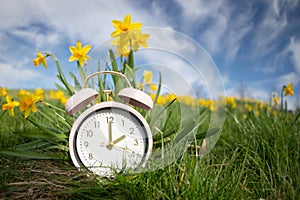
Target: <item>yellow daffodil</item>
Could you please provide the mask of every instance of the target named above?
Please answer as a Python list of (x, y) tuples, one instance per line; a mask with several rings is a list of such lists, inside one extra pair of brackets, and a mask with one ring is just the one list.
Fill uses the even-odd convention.
[(146, 47), (144, 48), (148, 47), (147, 41), (150, 36), (150, 34), (142, 34), (141, 30), (136, 30), (134, 35), (133, 37), (132, 44), (132, 48), (135, 52), (136, 51), (141, 47)]
[(273, 99), (272, 99), (276, 106), (280, 105), (279, 104), (279, 100), (278, 97), (274, 96)]
[(197, 103), (197, 99), (193, 98), (195, 97), (189, 96), (178, 96), (178, 101), (187, 105), (191, 106), (195, 106)]
[(225, 102), (226, 100), (226, 104), (228, 104), (232, 107), (230, 108), (236, 108), (236, 104), (235, 99), (234, 97), (226, 97)]
[(76, 46), (70, 46), (69, 49), (72, 54), (69, 59), (69, 63), (70, 62), (77, 60), (80, 66), (82, 66), (84, 65), (86, 60), (90, 60), (92, 58), (87, 55), (89, 51), (90, 51), (92, 46), (90, 45), (85, 45), (83, 48), (80, 41), (77, 41)]
[(124, 17), (123, 21), (115, 20), (112, 21), (113, 26), (117, 29), (111, 33), (111, 37), (115, 37), (122, 33), (128, 33), (128, 31), (140, 28), (142, 27), (142, 24), (139, 22), (131, 22), (131, 16), (132, 15), (128, 14)]
[(0, 87), (0, 97), (3, 96), (4, 97), (8, 95), (8, 88), (4, 88)]
[(283, 87), (283, 91), (286, 97), (288, 95), (293, 96), (294, 94), (293, 88), (293, 84), (291, 83), (289, 84), (288, 85)]
[(25, 118), (27, 118), (31, 112), (37, 112), (36, 103), (42, 100), (40, 96), (35, 94), (31, 94), (27, 92), (24, 93), (24, 91), (20, 91), (19, 95), (20, 99), (20, 111), (23, 112), (25, 111)]
[(154, 84), (150, 84), (149, 88), (150, 86), (150, 90), (155, 91), (157, 90), (157, 86)]
[(46, 68), (47, 68), (46, 60), (46, 56), (44, 55), (39, 51), (38, 50), (37, 56), (34, 60), (33, 58), (33, 62), (34, 66), (38, 66), (42, 63), (45, 69)]
[(137, 85), (137, 89), (142, 90), (144, 86), (144, 84), (142, 83), (138, 83)]
[(65, 97), (64, 93), (61, 91), (57, 91), (55, 95), (55, 98), (60, 101), (62, 105), (65, 105), (68, 99), (69, 98)]
[(149, 84), (151, 84), (153, 73), (150, 71), (145, 70), (143, 76), (144, 74), (144, 83)]
[(116, 37), (115, 40), (111, 41), (111, 44), (115, 46), (116, 46), (116, 56), (119, 56), (120, 55), (128, 57), (128, 56), (130, 52), (130, 40), (125, 37), (119, 36), (121, 37)]
[(253, 106), (252, 106), (247, 103), (243, 106), (250, 112), (254, 111), (253, 110)]
[(60, 91), (55, 92), (55, 99), (59, 100), (64, 97), (64, 93), (63, 92), (59, 90)]
[(157, 102), (155, 102), (159, 105), (165, 105), (167, 102), (167, 98), (164, 96), (159, 95), (157, 99)]
[(68, 99), (64, 94), (62, 91), (51, 91), (50, 93), (50, 97), (51, 99), (55, 99), (60, 101), (62, 105), (65, 105)]
[(170, 102), (177, 98), (177, 96), (175, 94), (171, 93), (167, 95), (167, 101)]
[(35, 93), (40, 99), (44, 99), (44, 92), (41, 88), (37, 88), (35, 91)]
[(31, 94), (25, 90), (21, 89), (19, 92), (19, 96), (27, 94)]
[(156, 95), (152, 93), (148, 96), (150, 96), (152, 100), (154, 100), (156, 96)]
[(12, 101), (12, 98), (8, 95), (6, 95), (6, 99), (7, 103), (2, 105), (2, 109), (5, 110), (7, 110), (8, 111), (10, 116), (14, 116), (14, 108), (18, 106), (19, 106), (20, 103), (17, 101)]

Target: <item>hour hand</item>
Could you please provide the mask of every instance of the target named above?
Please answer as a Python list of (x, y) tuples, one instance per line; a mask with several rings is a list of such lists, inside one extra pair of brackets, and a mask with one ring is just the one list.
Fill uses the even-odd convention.
[(110, 150), (111, 149), (115, 146), (114, 145), (118, 143), (124, 139), (125, 139), (126, 136), (124, 135), (118, 138), (112, 142), (108, 142), (110, 143), (106, 146), (108, 150), (109, 149)]
[(113, 144), (114, 145), (118, 143), (124, 139), (125, 139), (125, 137), (127, 136), (123, 135), (122, 136), (118, 138), (112, 142)]

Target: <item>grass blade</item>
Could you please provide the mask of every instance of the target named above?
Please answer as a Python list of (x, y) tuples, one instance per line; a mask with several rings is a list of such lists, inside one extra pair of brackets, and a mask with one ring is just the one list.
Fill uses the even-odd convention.
[(34, 159), (62, 159), (66, 156), (58, 155), (60, 154), (50, 153), (42, 153), (34, 151), (15, 150), (4, 149), (1, 149), (0, 152), (1, 154), (6, 155), (20, 157)]

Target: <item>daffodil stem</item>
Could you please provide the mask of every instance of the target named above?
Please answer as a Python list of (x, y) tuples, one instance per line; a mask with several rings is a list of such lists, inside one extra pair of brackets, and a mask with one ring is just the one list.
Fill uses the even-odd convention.
[(300, 116), (300, 111), (295, 118), (292, 124), (294, 125), (299, 118)]
[(153, 102), (153, 104), (156, 104), (157, 101), (160, 93), (161, 88), (162, 78), (161, 72), (159, 72), (159, 82), (157, 92), (155, 98)]
[(86, 78), (86, 75), (83, 70), (83, 66), (80, 66), (79, 62), (77, 62), (77, 64), (78, 70), (82, 80), (82, 83), (84, 83)]
[(280, 109), (282, 112), (283, 108), (283, 103), (284, 99), (283, 101), (284, 95), (283, 96), (284, 92), (284, 87), (283, 85), (281, 92), (281, 102)]
[(56, 123), (49, 117), (44, 113), (42, 111), (38, 110), (38, 113), (42, 115), (44, 117), (49, 121), (54, 124)]
[(49, 103), (45, 101), (42, 101), (43, 104), (49, 107), (56, 109), (58, 111), (65, 113), (66, 111), (60, 108)]
[[(42, 103), (47, 106), (56, 110), (63, 113), (66, 113), (66, 111), (60, 108), (49, 103), (45, 101), (42, 102)], [(60, 121), (68, 127), (70, 128), (71, 126), (71, 124), (61, 115), (56, 112), (55, 111), (55, 115), (59, 117)]]
[(58, 72), (58, 77), (59, 79), (65, 86), (70, 95), (73, 95), (73, 89), (69, 83), (68, 82), (65, 76), (59, 63), (59, 62), (56, 57), (54, 57), (55, 63), (56, 61), (56, 65)]
[(73, 125), (69, 122), (61, 115), (56, 112), (55, 111), (56, 116), (58, 116), (61, 122), (67, 126), (69, 128), (73, 127), (71, 126)]

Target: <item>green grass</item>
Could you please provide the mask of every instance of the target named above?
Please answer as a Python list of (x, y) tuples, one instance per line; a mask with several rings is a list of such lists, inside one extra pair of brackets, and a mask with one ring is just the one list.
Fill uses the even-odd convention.
[[(98, 178), (76, 170), (69, 159), (61, 160), (40, 160), (0, 155), (0, 199), (33, 199), (37, 198), (52, 199), (261, 199), (300, 199), (300, 155), (300, 126), (299, 119), (294, 123), (295, 115), (290, 113), (282, 113), (275, 115), (267, 111), (263, 111), (257, 116), (250, 112), (245, 120), (238, 111), (229, 111), (227, 115), (221, 136), (214, 149), (204, 158), (196, 157), (195, 149), (188, 149), (177, 161), (162, 169), (151, 172), (132, 175), (116, 175), (115, 179)], [(2, 148), (26, 142), (30, 139), (17, 136), (13, 131), (18, 130), (34, 131), (36, 128), (22, 118), (12, 118), (6, 115), (1, 119), (0, 136)]]

